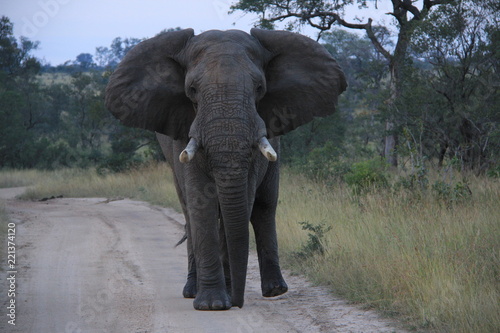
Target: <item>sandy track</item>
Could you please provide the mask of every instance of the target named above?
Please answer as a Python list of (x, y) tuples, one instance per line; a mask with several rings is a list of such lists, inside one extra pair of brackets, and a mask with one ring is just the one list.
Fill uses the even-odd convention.
[(2, 318), (0, 324), (0, 332), (66, 333), (93, 332), (123, 333), (193, 332), (402, 332), (388, 320), (382, 319), (373, 312), (361, 310), (331, 296), (325, 288), (311, 286), (302, 278), (283, 272), (290, 289), (289, 293), (273, 299), (264, 299), (260, 294), (260, 284), (256, 257), (251, 254), (244, 308), (220, 312), (201, 312), (193, 309), (191, 300), (184, 299), (181, 295), (187, 269), (185, 246), (173, 247), (183, 234), (183, 217), (170, 210), (150, 206), (146, 203), (128, 200), (84, 199), (57, 199), (44, 202), (26, 202), (10, 199), (20, 190), (0, 189), (0, 193), (12, 220), (16, 222), (17, 288), (16, 326), (8, 325), (6, 278), (2, 278), (1, 290)]

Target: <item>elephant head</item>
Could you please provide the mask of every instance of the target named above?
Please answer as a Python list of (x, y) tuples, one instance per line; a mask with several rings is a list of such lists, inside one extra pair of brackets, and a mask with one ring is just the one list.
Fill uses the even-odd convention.
[(129, 52), (112, 75), (106, 91), (106, 104), (109, 110), (126, 125), (155, 131), (184, 142), (186, 147), (179, 156), (181, 162), (198, 163), (214, 181), (221, 213), (225, 226), (232, 281), (232, 305), (241, 306), (243, 302), (243, 290), (248, 252), (248, 224), (252, 202), (251, 193), (248, 183), (257, 161), (269, 163), (257, 154), (258, 150), (270, 161), (276, 161), (277, 155), (267, 139), (284, 134), (318, 117), (326, 116), (334, 112), (338, 96), (347, 87), (344, 74), (329, 53), (318, 43), (304, 36), (289, 32), (252, 29), (250, 34), (240, 31), (208, 31), (196, 36), (191, 28), (162, 34), (139, 44)]

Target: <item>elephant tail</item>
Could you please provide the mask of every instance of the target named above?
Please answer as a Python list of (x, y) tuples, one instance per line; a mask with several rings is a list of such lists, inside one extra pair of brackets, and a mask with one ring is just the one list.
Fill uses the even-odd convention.
[(180, 245), (186, 241), (187, 239), (187, 234), (185, 233), (181, 239), (181, 241), (180, 239), (174, 247), (176, 247)]

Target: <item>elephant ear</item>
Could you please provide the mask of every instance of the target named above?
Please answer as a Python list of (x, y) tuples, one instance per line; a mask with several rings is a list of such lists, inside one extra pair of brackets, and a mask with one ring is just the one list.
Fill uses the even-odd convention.
[(133, 127), (142, 128), (168, 135), (174, 139), (186, 139), (192, 122), (194, 118), (194, 110), (191, 102), (184, 93), (184, 69), (175, 59), (176, 55), (183, 49), (188, 41), (195, 34), (191, 28), (184, 30), (164, 33), (140, 43), (128, 52), (115, 71), (111, 76), (106, 89), (105, 103), (110, 112), (125, 125)]
[(251, 33), (270, 54), (265, 70), (267, 85), (267, 93), (258, 104), (258, 112), (265, 122), (267, 127), (268, 137), (279, 136), (311, 121), (316, 117), (323, 117), (333, 113), (339, 96), (347, 87), (345, 76), (337, 63), (326, 49), (314, 40), (298, 34), (284, 31), (272, 31), (256, 29), (252, 29)]

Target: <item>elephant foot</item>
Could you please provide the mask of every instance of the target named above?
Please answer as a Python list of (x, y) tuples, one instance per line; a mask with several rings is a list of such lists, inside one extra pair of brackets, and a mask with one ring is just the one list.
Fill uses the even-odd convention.
[(281, 278), (279, 279), (269, 280), (264, 282), (263, 280), (262, 285), (262, 295), (265, 297), (273, 297), (281, 295), (287, 292), (288, 291), (288, 287), (285, 281)]
[(208, 290), (201, 291), (197, 294), (193, 303), (195, 310), (229, 310), (232, 306), (230, 298), (228, 294), (225, 290), (210, 289)]
[(187, 281), (183, 289), (183, 297), (186, 298), (195, 298), (197, 293), (197, 284), (196, 277), (192, 278), (188, 277)]

